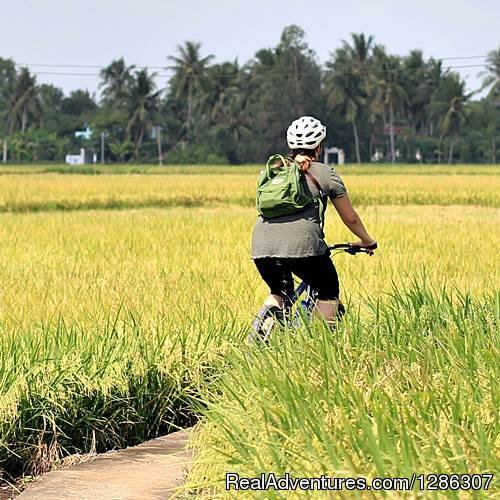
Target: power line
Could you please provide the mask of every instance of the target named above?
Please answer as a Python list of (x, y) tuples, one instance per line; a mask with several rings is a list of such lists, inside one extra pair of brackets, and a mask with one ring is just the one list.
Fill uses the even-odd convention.
[(433, 59), (440, 60), (448, 60), (467, 59), (483, 59), (487, 57), (488, 57), (488, 55), (485, 55), (481, 56), (457, 56), (451, 57), (435, 58)]
[[(68, 72), (46, 71), (32, 71), (31, 73), (35, 75), (71, 76), (86, 76), (97, 77), (101, 76), (100, 73), (84, 73)], [(443, 66), (442, 69), (445, 70), (454, 69), (481, 68), (488, 66), (488, 64), (484, 63), (482, 64), (456, 65)], [(386, 73), (411, 71), (411, 68), (396, 68), (380, 69), (380, 68), (376, 70)], [(167, 74), (153, 74), (152, 76), (159, 78), (167, 78), (171, 76)], [(292, 75), (297, 74), (294, 72), (279, 71), (281, 75)], [(211, 75), (221, 78), (230, 78), (232, 75), (223, 74), (218, 75)], [(151, 67), (143, 67), (146, 68), (153, 68)], [(263, 71), (269, 71), (268, 69)]]
[(98, 69), (103, 68), (103, 66), (95, 65), (73, 64), (54, 64), (34, 63), (15, 63), (16, 66), (45, 67), (57, 67), (80, 68), (89, 68)]
[[(16, 66), (21, 67), (45, 67), (76, 68), (99, 69), (104, 69), (108, 66), (96, 65), (74, 64), (56, 64), (34, 63), (15, 63)], [(166, 66), (138, 66), (132, 65), (135, 70), (135, 68), (142, 69), (166, 69)]]
[[(48, 75), (71, 76), (93, 76), (91, 77), (101, 76), (100, 73), (85, 73), (63, 72), (41, 71), (32, 71), (31, 73), (35, 75)], [(157, 77), (168, 77), (172, 75), (160, 74), (162, 75), (155, 74), (150, 75), (150, 76)]]
[(443, 67), (443, 69), (453, 69), (466, 68), (481, 67), (485, 67), (489, 65), (486, 63), (482, 63), (484, 64), (477, 64), (463, 65), (459, 65)]
[(78, 73), (62, 72), (42, 71), (32, 71), (31, 73), (35, 75), (48, 75), (69, 76), (99, 76), (99, 73)]
[[(104, 69), (108, 66), (102, 65), (72, 64), (50, 63), (15, 63), (16, 66), (41, 67), (74, 68), (100, 69)], [(430, 57), (436, 61), (455, 60), (482, 59), (484, 59), (489, 56), (486, 55), (479, 56), (462, 56), (440, 57)], [(145, 65), (139, 66), (131, 65), (135, 68), (140, 69), (155, 69), (162, 70), (169, 69), (164, 65)]]

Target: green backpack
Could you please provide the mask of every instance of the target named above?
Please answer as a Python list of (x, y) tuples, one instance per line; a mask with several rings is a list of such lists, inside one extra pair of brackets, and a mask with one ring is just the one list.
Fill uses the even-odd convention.
[[(266, 218), (272, 218), (292, 214), (297, 212), (312, 204), (316, 201), (309, 192), (303, 175), (297, 162), (289, 159), (287, 161), (282, 155), (273, 155), (269, 159), (264, 170), (260, 173), (257, 186), (256, 205), (259, 214)], [(323, 212), (322, 199), (324, 195), (316, 178), (310, 172), (306, 172), (318, 189), (320, 193), (319, 204), (320, 221), (322, 225)]]

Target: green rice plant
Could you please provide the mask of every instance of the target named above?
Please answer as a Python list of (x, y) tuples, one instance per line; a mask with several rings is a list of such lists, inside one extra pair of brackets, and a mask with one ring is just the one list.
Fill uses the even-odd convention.
[(223, 313), (219, 310), (205, 318), (204, 329), (198, 325), (180, 324), (168, 317), (157, 317), (155, 327), (144, 325), (132, 315), (123, 314), (93, 329), (66, 324), (62, 318), (55, 323), (0, 337), (0, 469), (14, 476), (22, 473), (35, 474), (46, 471), (52, 465), (47, 457), (54, 460), (73, 453), (98, 452), (140, 443), (145, 440), (194, 423), (197, 417), (188, 406), (187, 395), (198, 390), (198, 386), (222, 363), (222, 354), (233, 343), (239, 331), (230, 312)]
[[(234, 493), (224, 491), (225, 473), (234, 472), (244, 477), (257, 477), (262, 473), (275, 472), (279, 477), (288, 473), (296, 477), (382, 477), (409, 477), (413, 473), (498, 473), (498, 413), (499, 295), (488, 294), (474, 299), (468, 294), (414, 284), (408, 288), (396, 287), (386, 299), (367, 298), (361, 313), (351, 311), (335, 333), (319, 327), (279, 332), (267, 348), (233, 349), (229, 357), (230, 367), (214, 387), (206, 387), (202, 394), (204, 420), (192, 441), (197, 456), (187, 487), (201, 494), (231, 498)], [(265, 498), (283, 498), (283, 492), (268, 491)], [(289, 492), (286, 497), (305, 496), (304, 492)]]

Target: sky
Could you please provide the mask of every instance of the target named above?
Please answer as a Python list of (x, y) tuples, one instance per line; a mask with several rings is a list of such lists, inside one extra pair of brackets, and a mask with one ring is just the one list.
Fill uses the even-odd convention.
[[(168, 75), (168, 71), (160, 69), (168, 65), (167, 56), (176, 54), (177, 45), (189, 40), (202, 42), (202, 55), (214, 54), (217, 62), (236, 59), (244, 64), (261, 48), (276, 46), (284, 26), (296, 24), (304, 29), (309, 46), (316, 52), (320, 63), (324, 63), (335, 49), (354, 32), (371, 35), (391, 53), (405, 55), (412, 49), (422, 49), (425, 57), (446, 58), (442, 63), (446, 66), (484, 65), (483, 55), (500, 46), (500, 0), (304, 0), (45, 0), (0, 0), (0, 57), (11, 58), (17, 63), (28, 64), (40, 83), (51, 83), (62, 88), (66, 93), (78, 88), (85, 88), (92, 92), (98, 92), (99, 68), (73, 67), (68, 65), (106, 66), (114, 59), (124, 57), (127, 63), (139, 66), (157, 66), (159, 75)], [(477, 76), (483, 67), (456, 68), (466, 80), (468, 91), (479, 89), (482, 78)], [(166, 86), (167, 76), (158, 76), (157, 83), (160, 88)], [(74, 73), (69, 76), (55, 73)]]

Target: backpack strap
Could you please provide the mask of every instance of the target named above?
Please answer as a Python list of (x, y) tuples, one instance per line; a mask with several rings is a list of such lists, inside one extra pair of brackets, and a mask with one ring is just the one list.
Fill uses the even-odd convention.
[(304, 172), (304, 173), (313, 183), (317, 189), (319, 193), (319, 199), (318, 197), (319, 205), (319, 218), (322, 231), (324, 227), (324, 211), (325, 205), (323, 199), (327, 196), (321, 187), (319, 182), (309, 169)]
[(270, 156), (266, 164), (266, 173), (268, 177), (271, 177), (271, 170), (275, 167), (278, 160), (281, 160), (283, 166), (286, 166), (286, 162), (285, 158), (281, 155), (280, 154), (277, 154)]
[(316, 177), (309, 171), (311, 170), (307, 170), (306, 169), (305, 174), (313, 183), (318, 190), (321, 198), (324, 198), (326, 195), (322, 189), (320, 184)]

